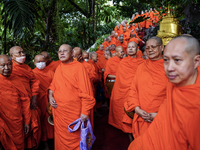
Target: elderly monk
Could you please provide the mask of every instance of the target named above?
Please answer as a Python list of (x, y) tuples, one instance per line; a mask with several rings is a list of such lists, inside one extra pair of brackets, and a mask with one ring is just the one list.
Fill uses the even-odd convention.
[(20, 80), (19, 77), (12, 74), (12, 61), (10, 57), (6, 55), (0, 55), (0, 97), (1, 95), (0, 102), (0, 142), (6, 150), (9, 149), (18, 150), (16, 149), (23, 150), (24, 148), (24, 136), (28, 134), (30, 127), (30, 119), (31, 115), (30, 108), (30, 100), (28, 96), (28, 94), (24, 86)]
[(41, 113), (38, 107), (37, 106), (37, 95), (39, 92), (39, 87), (40, 81), (36, 79), (32, 70), (29, 66), (24, 63), (26, 57), (24, 52), (22, 48), (18, 46), (15, 46), (10, 49), (10, 55), (12, 59), (13, 63), (13, 69), (12, 74), (19, 77), (25, 87), (25, 88), (28, 93), (29, 98), (31, 101), (30, 107), (31, 109), (31, 119), (30, 130), (29, 134), (26, 135), (25, 140), (25, 148), (34, 148), (39, 146), (39, 144), (41, 136), (40, 114)]
[(95, 71), (95, 69), (93, 65), (85, 61), (82, 56), (82, 52), (81, 48), (77, 47), (76, 46), (73, 50), (73, 56), (78, 62), (82, 63), (83, 67), (84, 66), (87, 71), (89, 76), (92, 83), (94, 83), (99, 81), (98, 76)]
[(162, 104), (166, 97), (166, 86), (168, 82), (168, 80), (165, 74), (164, 69), (163, 63), (162, 52), (164, 48), (162, 41), (159, 37), (152, 37), (147, 41), (146, 46), (147, 55), (149, 58), (143, 64), (138, 67), (129, 91), (129, 96), (127, 100), (127, 104), (125, 108), (128, 111), (126, 112), (130, 112), (134, 111), (135, 113), (132, 124), (132, 133), (134, 137), (135, 138), (144, 133), (147, 129), (153, 120), (158, 111), (161, 104)]
[[(47, 105), (49, 101), (48, 96), (48, 89), (53, 79), (54, 73), (54, 71), (50, 70), (47, 68), (46, 67), (45, 57), (43, 55), (39, 54), (37, 55), (36, 55), (34, 59), (34, 63), (36, 67), (33, 70), (33, 72), (35, 76), (40, 82), (39, 94), (37, 96), (37, 104), (41, 111), (41, 130), (42, 128), (41, 140), (44, 141), (47, 141), (47, 139), (53, 139), (54, 135), (54, 130), (53, 126), (49, 124), (47, 120), (49, 116), (49, 115), (46, 110)], [(47, 145), (47, 143), (43, 143)]]
[[(110, 100), (110, 105), (109, 114), (108, 123), (117, 128), (127, 133), (131, 133), (131, 122), (126, 126), (125, 124), (123, 127), (123, 119), (124, 115), (126, 115), (124, 111), (124, 104), (126, 101), (129, 95), (129, 89), (131, 85), (133, 78), (139, 65), (144, 62), (144, 59), (140, 58), (137, 58), (138, 45), (134, 42), (130, 42), (128, 45), (127, 50), (128, 57), (123, 58), (120, 62), (118, 68), (117, 67), (116, 78), (115, 83), (113, 88)], [(130, 119), (131, 121), (133, 120), (131, 119)]]
[(87, 62), (89, 62), (89, 53), (87, 51), (83, 51), (82, 54), (83, 59)]
[(99, 56), (98, 59), (97, 63), (99, 67), (100, 67), (102, 72), (104, 72), (106, 61), (107, 63), (107, 60), (111, 58), (111, 52), (106, 48), (104, 52), (104, 56), (103, 54), (100, 58)]
[(92, 114), (90, 113), (93, 108), (95, 104), (95, 100), (94, 98), (89, 76), (85, 68), (82, 64), (77, 61), (73, 60), (72, 53), (72, 46), (64, 44), (59, 47), (58, 54), (59, 58), (62, 63), (58, 67), (56, 71), (52, 82), (49, 88), (49, 97), (50, 103), (53, 108), (53, 113), (55, 134), (55, 150), (80, 150), (79, 144), (80, 140), (80, 129), (73, 133), (69, 133), (68, 129), (68, 125), (74, 121), (79, 118), (83, 121), (87, 120)]
[(57, 61), (52, 61), (50, 56), (48, 52), (44, 51), (40, 53), (42, 54), (40, 55), (43, 55), (45, 57), (46, 67), (47, 68), (50, 70), (54, 71), (54, 73), (57, 67), (61, 62), (59, 60)]
[(198, 42), (195, 38), (186, 36), (180, 36), (170, 41), (167, 45), (164, 51), (164, 64), (165, 72), (170, 81), (167, 86), (167, 98), (161, 106), (159, 111), (154, 120), (146, 132), (141, 136), (131, 143), (128, 150), (139, 150), (143, 149), (154, 150), (163, 150), (168, 149), (175, 150), (173, 149), (182, 150), (200, 150), (200, 130), (199, 126), (200, 122), (200, 103), (199, 99), (200, 95), (200, 78), (199, 71), (198, 67), (200, 62), (200, 47)]
[(104, 56), (104, 47), (101, 43), (101, 45), (99, 45), (99, 49), (95, 52), (98, 54), (98, 58), (100, 58), (103, 54)]

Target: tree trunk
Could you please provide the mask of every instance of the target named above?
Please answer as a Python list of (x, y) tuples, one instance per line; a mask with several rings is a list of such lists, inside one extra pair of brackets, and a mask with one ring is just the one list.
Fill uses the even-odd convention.
[(6, 41), (7, 43), (6, 39), (7, 35), (6, 37), (7, 26), (6, 21), (7, 23), (7, 13), (5, 12), (4, 26), (4, 54), (8, 53), (7, 52), (6, 49), (7, 51), (7, 44)]
[(92, 7), (93, 21), (93, 31), (94, 35), (93, 38), (93, 42), (97, 41), (96, 40), (96, 28), (95, 19), (96, 21), (95, 12), (95, 0), (93, 0), (92, 3)]

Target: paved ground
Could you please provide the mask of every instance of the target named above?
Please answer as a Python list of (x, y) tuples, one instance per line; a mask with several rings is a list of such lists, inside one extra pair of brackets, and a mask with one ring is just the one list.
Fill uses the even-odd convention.
[[(129, 144), (129, 140), (128, 135), (108, 124), (108, 116), (109, 110), (106, 108), (99, 108), (98, 111), (102, 116), (100, 117), (96, 117), (95, 115), (94, 122), (94, 135), (96, 136), (96, 140), (93, 146), (92, 150), (127, 150)], [(48, 140), (49, 148), (45, 148), (45, 146), (41, 144), (39, 148), (36, 150), (53, 150), (54, 145), (53, 140)]]

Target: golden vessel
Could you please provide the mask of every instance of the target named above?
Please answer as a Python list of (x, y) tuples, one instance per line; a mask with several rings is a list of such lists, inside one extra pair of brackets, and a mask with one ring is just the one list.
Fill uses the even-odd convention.
[(163, 17), (161, 23), (160, 21), (160, 26), (157, 36), (161, 38), (163, 42), (163, 45), (167, 45), (168, 42), (174, 38), (178, 36), (182, 35), (182, 28), (180, 24), (178, 19), (174, 17), (170, 11), (169, 6), (168, 7), (168, 11), (167, 15)]

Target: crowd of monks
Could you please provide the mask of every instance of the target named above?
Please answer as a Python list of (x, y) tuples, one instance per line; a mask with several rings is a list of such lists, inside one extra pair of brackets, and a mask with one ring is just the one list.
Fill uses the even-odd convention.
[[(187, 35), (180, 36), (172, 40), (164, 47), (161, 39), (155, 36), (151, 38), (145, 43), (142, 39), (140, 32), (143, 28), (148, 28), (148, 25), (144, 27), (141, 23), (128, 25), (125, 19), (121, 24), (118, 24), (108, 37), (104, 41), (96, 52), (92, 52), (82, 51), (80, 47), (72, 48), (69, 44), (64, 44), (59, 47), (58, 53), (59, 61), (52, 61), (50, 55), (44, 51), (34, 57), (34, 63), (36, 67), (32, 69), (24, 63), (26, 58), (26, 54), (21, 47), (17, 46), (10, 48), (10, 56), (6, 55), (0, 55), (0, 148), (11, 150), (36, 149), (41, 141), (46, 144), (47, 139), (54, 139), (55, 150), (76, 150), (80, 149), (79, 145), (80, 139), (80, 129), (75, 132), (70, 133), (67, 126), (80, 117), (82, 122), (90, 118), (93, 129), (94, 116), (98, 108), (102, 106), (102, 101), (97, 101), (99, 86), (103, 89), (107, 105), (109, 112), (108, 123), (116, 128), (120, 129), (129, 136), (131, 142), (128, 150), (196, 150), (200, 149), (200, 130), (199, 126), (200, 122), (200, 77), (199, 72), (200, 54), (200, 48), (199, 43), (194, 37)], [(150, 15), (150, 21), (146, 20), (144, 24), (155, 23), (156, 19), (155, 15), (151, 15), (157, 11), (150, 10), (150, 13), (146, 12), (140, 15)], [(54, 126), (48, 123), (49, 114), (46, 110), (48, 102), (52, 108)], [(139, 50), (146, 43), (145, 51)], [(138, 14), (131, 19), (136, 19)]]

